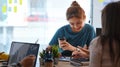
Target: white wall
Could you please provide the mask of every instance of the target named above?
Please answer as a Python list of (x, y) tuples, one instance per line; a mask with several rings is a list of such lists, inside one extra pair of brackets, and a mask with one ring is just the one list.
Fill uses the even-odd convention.
[(101, 11), (105, 5), (109, 3), (109, 2), (116, 1), (120, 1), (118, 0), (92, 0), (93, 2), (93, 24), (94, 28), (101, 28)]

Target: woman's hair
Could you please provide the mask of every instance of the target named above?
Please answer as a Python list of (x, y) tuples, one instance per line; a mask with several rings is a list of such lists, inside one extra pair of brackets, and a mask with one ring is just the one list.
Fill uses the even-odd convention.
[[(108, 42), (110, 50), (109, 50), (111, 58), (111, 59), (114, 63), (118, 63), (116, 62), (120, 61), (120, 1), (118, 2), (114, 2), (110, 3), (104, 7), (103, 11), (102, 9), (102, 14), (101, 18), (102, 22), (102, 34), (100, 36), (102, 45), (104, 46), (106, 42)], [(116, 58), (115, 52), (119, 54), (118, 55)], [(117, 48), (115, 50), (113, 46), (116, 46)], [(116, 42), (116, 44), (112, 44), (115, 42)]]
[(73, 17), (82, 18), (80, 19), (85, 19), (86, 17), (85, 12), (81, 7), (76, 1), (73, 1), (71, 5), (67, 10), (66, 15), (67, 20), (68, 20)]

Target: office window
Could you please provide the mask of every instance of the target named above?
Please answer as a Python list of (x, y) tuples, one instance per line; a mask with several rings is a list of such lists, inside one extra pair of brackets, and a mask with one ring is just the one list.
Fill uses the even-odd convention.
[[(2, 38), (0, 42), (0, 51), (2, 51), (9, 52), (9, 48), (11, 44), (12, 41), (30, 42), (34, 43), (37, 39), (39, 39), (38, 43), (41, 45), (40, 48), (40, 50), (44, 49), (46, 47), (53, 36), (57, 29), (66, 24), (68, 24), (67, 20), (66, 19), (66, 11), (67, 9), (71, 4), (73, 0), (19, 0), (21, 2), (18, 2), (18, 0), (8, 0), (7, 1), (8, 6), (7, 4), (5, 7), (1, 5), (4, 3), (6, 3), (5, 0), (0, 0), (0, 8), (2, 8), (3, 8), (3, 11), (0, 9), (0, 14), (2, 17), (0, 16), (0, 37)], [(90, 15), (91, 5), (91, 0), (75, 0), (82, 6), (85, 11), (87, 16), (86, 23), (91, 19)], [(3, 13), (4, 11), (6, 16), (7, 15), (9, 16), (4, 18), (7, 20), (3, 20)], [(18, 11), (18, 15), (17, 13)], [(23, 18), (20, 18), (21, 17)]]

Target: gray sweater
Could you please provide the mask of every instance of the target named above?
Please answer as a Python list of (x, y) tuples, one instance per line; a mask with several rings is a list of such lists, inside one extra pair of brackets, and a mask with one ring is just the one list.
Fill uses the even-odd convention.
[[(99, 37), (96, 37), (95, 40), (94, 38), (90, 44), (89, 51), (90, 49), (90, 62), (89, 67), (116, 67), (113, 63), (112, 63), (109, 52), (109, 47), (107, 41), (106, 43), (104, 47), (103, 47), (102, 46), (99, 40), (98, 41)], [(117, 65), (117, 67), (119, 67), (120, 67), (120, 60)], [(115, 54), (117, 55), (117, 51)], [(104, 50), (102, 49), (103, 48), (104, 48)], [(114, 42), (113, 44), (115, 44)], [(116, 49), (116, 48), (115, 47), (115, 49)]]

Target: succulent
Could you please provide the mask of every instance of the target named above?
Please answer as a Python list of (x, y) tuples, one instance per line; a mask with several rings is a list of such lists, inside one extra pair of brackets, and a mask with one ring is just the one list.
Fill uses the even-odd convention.
[(57, 45), (53, 45), (52, 48), (53, 58), (58, 58), (60, 55), (59, 51), (57, 50), (59, 50), (59, 46)]
[[(59, 50), (59, 46), (57, 45), (53, 45), (51, 49), (53, 56), (53, 58), (59, 58), (60, 55)], [(39, 54), (41, 58), (44, 58), (45, 54), (45, 53), (47, 49), (45, 50), (44, 50), (41, 52)]]
[(44, 58), (45, 52), (45, 50), (41, 51), (43, 52), (39, 52), (41, 53), (39, 54), (41, 58)]

